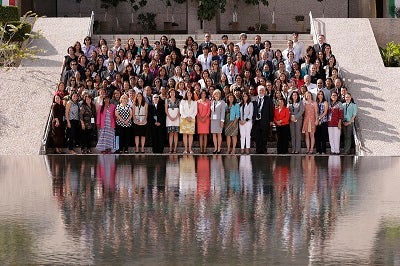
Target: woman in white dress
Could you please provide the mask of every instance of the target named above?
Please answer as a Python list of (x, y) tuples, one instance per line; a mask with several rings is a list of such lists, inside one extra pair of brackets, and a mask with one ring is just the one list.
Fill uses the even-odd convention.
[(187, 90), (183, 99), (180, 103), (179, 108), (181, 117), (180, 118), (180, 133), (183, 134), (183, 140), (185, 151), (184, 149), (184, 154), (188, 153), (193, 154), (192, 147), (193, 140), (193, 136), (195, 132), (195, 118), (197, 114), (197, 102), (193, 100), (193, 89)]

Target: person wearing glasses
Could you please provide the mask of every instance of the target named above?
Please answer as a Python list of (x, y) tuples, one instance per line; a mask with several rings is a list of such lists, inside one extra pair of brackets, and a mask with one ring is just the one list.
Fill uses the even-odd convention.
[(96, 51), (96, 48), (92, 43), (91, 37), (87, 36), (84, 39), (82, 47), (81, 46), (84, 56), (88, 59), (89, 59), (93, 51)]

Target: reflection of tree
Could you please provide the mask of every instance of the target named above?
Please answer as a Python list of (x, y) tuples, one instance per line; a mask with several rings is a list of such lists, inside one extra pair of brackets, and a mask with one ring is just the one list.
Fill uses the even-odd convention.
[[(94, 263), (122, 264), (132, 258), (139, 264), (146, 261), (149, 256), (154, 258), (154, 264), (167, 260), (173, 264), (181, 264), (180, 257), (189, 257), (207, 264), (222, 258), (218, 263), (228, 263), (238, 261), (242, 258), (262, 264), (275, 264), (264, 259), (272, 257), (288, 258), (287, 264), (301, 252), (308, 252), (312, 260), (323, 253), (322, 248), (335, 224), (335, 218), (344, 206), (341, 195), (349, 189), (342, 184), (341, 176), (343, 167), (340, 160), (323, 157), (317, 162), (314, 156), (272, 157), (245, 156), (241, 157), (216, 155), (199, 157), (187, 156), (121, 156), (113, 158), (108, 163), (95, 156), (69, 160), (63, 168), (64, 161), (51, 161), (51, 168), (60, 180), (53, 183), (54, 191), (63, 194), (58, 197), (66, 230), (76, 239), (83, 239), (92, 246)], [(102, 165), (111, 170), (102, 172), (114, 173), (114, 179), (105, 180), (100, 171)], [(308, 256), (296, 261), (300, 264), (308, 264)]]

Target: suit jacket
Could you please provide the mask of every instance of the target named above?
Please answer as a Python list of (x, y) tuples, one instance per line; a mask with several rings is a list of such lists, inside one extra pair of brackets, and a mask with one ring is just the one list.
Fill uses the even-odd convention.
[(166, 125), (166, 120), (165, 105), (164, 101), (160, 99), (158, 104), (157, 105), (157, 109), (154, 104), (149, 104), (148, 107), (148, 120), (151, 126), (154, 126), (157, 118), (157, 122), (160, 122), (160, 127), (165, 127)]
[(328, 43), (323, 43), (322, 46), (322, 50), (321, 48), (319, 44), (320, 43), (314, 44), (313, 47), (317, 55), (320, 51), (324, 52), (325, 47), (327, 44)]
[[(264, 96), (263, 99), (263, 103), (260, 111), (260, 107), (258, 103), (258, 96), (253, 103), (254, 105), (254, 110), (253, 114), (255, 123), (260, 123), (260, 124), (265, 126), (268, 128), (274, 117), (274, 111), (272, 102), (269, 96)], [(260, 113), (261, 117), (258, 117)]]
[(227, 60), (227, 55), (225, 54), (223, 55), (217, 55), (212, 57), (212, 61), (216, 60), (217, 62), (218, 60), (219, 67), (222, 68), (222, 66), (226, 64)]

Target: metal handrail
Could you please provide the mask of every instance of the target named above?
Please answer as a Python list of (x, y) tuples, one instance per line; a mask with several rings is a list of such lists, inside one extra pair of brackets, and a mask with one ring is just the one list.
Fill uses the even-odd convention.
[(43, 135), (41, 143), (40, 151), (39, 154), (42, 155), (46, 154), (46, 150), (48, 138), (51, 127), (51, 123), (53, 116), (53, 109), (51, 106), (49, 113), (49, 114), (46, 125)]
[(313, 42), (316, 43), (317, 43), (318, 39), (318, 33), (316, 27), (316, 25), (313, 18), (311, 10), (309, 13), (310, 23), (310, 33), (313, 37)]
[(92, 37), (93, 33), (94, 17), (94, 11), (92, 11), (91, 14), (89, 26), (87, 36)]

